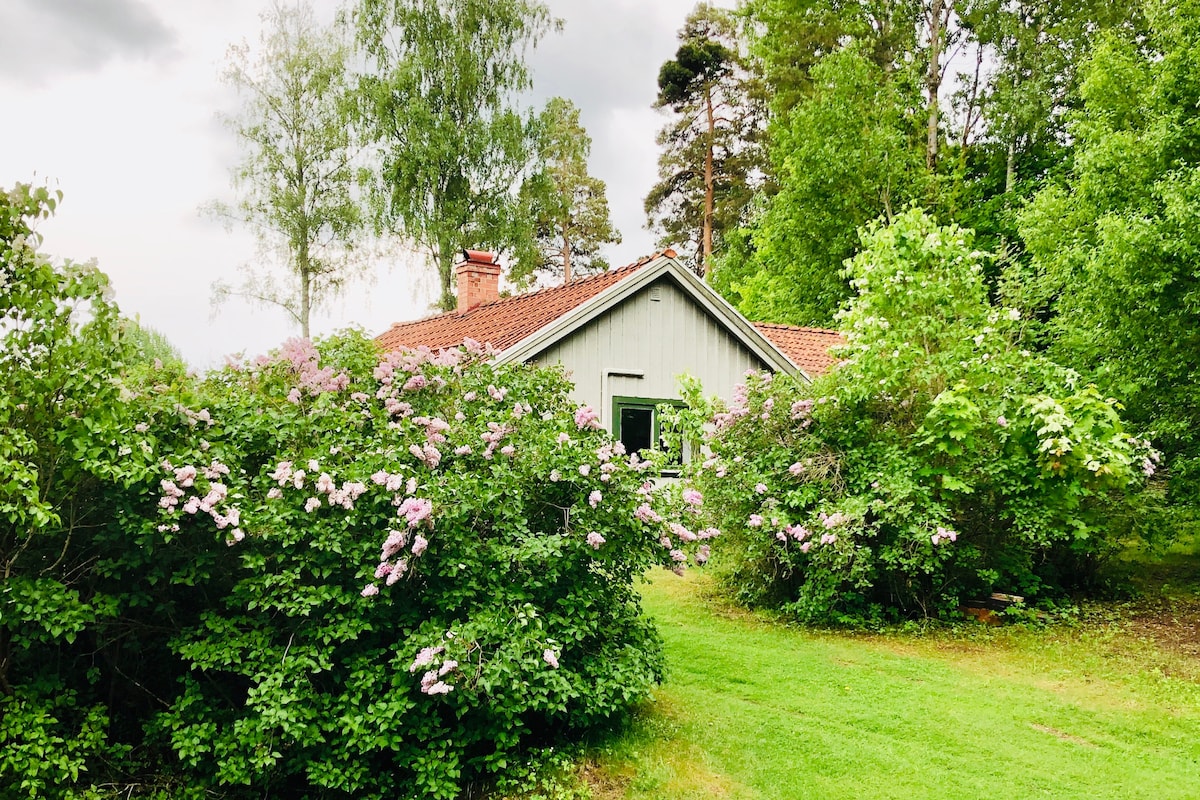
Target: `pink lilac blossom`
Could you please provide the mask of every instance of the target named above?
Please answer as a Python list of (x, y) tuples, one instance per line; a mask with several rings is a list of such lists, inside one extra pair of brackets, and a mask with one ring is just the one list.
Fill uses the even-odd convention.
[(1008, 427), (1008, 421), (1005, 416), (1001, 415), (1001, 416), (997, 417), (996, 424), (1001, 427)]
[(807, 553), (811, 548), (813, 541), (811, 540), (807, 540), (800, 544), (799, 548), (802, 553)]
[(672, 560), (678, 563), (686, 562), (687, 556), (682, 550), (676, 549), (672, 549), (669, 554)]
[(677, 522), (672, 522), (669, 527), (673, 534), (683, 542), (691, 542), (697, 539), (698, 535), (683, 525)]
[(292, 461), (282, 461), (277, 465), (276, 470), (268, 476), (272, 479), (278, 481), (280, 486), (285, 485), (292, 477)]
[(720, 535), (720, 531), (718, 529), (711, 527), (702, 529), (698, 533), (698, 538), (702, 540), (714, 538)]
[(769, 490), (766, 484), (760, 482), (755, 485), (754, 490), (757, 494), (764, 494)]
[(499, 402), (504, 400), (508, 392), (507, 388), (498, 388), (490, 383), (487, 390), (490, 397), (495, 401)]
[(930, 537), (932, 544), (936, 546), (946, 541), (953, 542), (957, 540), (958, 535), (956, 531), (938, 525), (935, 533)]
[(409, 668), (410, 673), (414, 673), (419, 668), (430, 665), (437, 656), (444, 652), (444, 646), (439, 645), (434, 647), (428, 647), (421, 649)]
[(557, 441), (558, 445), (569, 445), (572, 441), (570, 435), (565, 432), (560, 432), (557, 436)]
[(515, 453), (515, 447), (511, 445), (506, 445), (500, 449), (500, 453), (505, 456), (512, 457)]
[(229, 467), (217, 461), (213, 461), (210, 465), (204, 469), (205, 476), (210, 480), (219, 480), (222, 475), (228, 475), (230, 471)]
[(552, 482), (559, 482), (562, 478), (561, 472), (557, 469), (552, 469), (549, 475), (549, 480)]
[(559, 669), (559, 663), (557, 655), (553, 649), (548, 648), (543, 651), (542, 657), (544, 662), (550, 667), (554, 669)]
[(802, 462), (795, 462), (788, 469), (789, 473), (794, 476), (798, 476), (805, 472), (806, 468)]
[(607, 541), (600, 533), (593, 531), (588, 534), (585, 541), (594, 549), (598, 549)]
[(682, 493), (682, 499), (685, 504), (694, 507), (700, 507), (703, 502), (703, 496), (701, 492), (693, 488), (685, 488)]
[(750, 527), (761, 527), (765, 521), (761, 514), (751, 514), (748, 519), (747, 524)]
[(710, 554), (710, 547), (707, 545), (701, 545), (696, 552), (694, 559), (697, 565), (703, 565), (709, 560)]
[(661, 516), (651, 508), (649, 504), (643, 503), (636, 508), (635, 513), (635, 517), (642, 522), (651, 523), (657, 523), (662, 521)]
[(591, 470), (590, 465), (586, 464), (581, 464), (578, 469), (580, 475), (585, 477), (589, 475)]
[(602, 493), (598, 490), (594, 490), (589, 495), (588, 500), (589, 504), (592, 508), (596, 508), (602, 500)]
[(409, 528), (415, 527), (425, 520), (431, 518), (432, 512), (432, 503), (429, 499), (409, 497), (403, 501), (398, 510), (398, 516), (406, 518)]
[(461, 456), (466, 455), (472, 453), (472, 448), (468, 445), (461, 445), (457, 447), (453, 451), (456, 456)]
[(428, 546), (428, 542), (424, 537), (417, 535), (414, 539), (412, 544), (411, 551), (414, 556), (419, 556), (424, 552), (425, 552)]
[(307, 499), (304, 507), (306, 512), (312, 512), (321, 506), (321, 500), (316, 497), (311, 497)]
[(197, 474), (195, 466), (187, 465), (174, 470), (174, 477), (181, 487), (191, 487)]
[(585, 405), (576, 410), (574, 417), (575, 426), (581, 430), (586, 428), (595, 429), (599, 429), (600, 426), (598, 413), (589, 405)]
[(837, 535), (832, 533), (826, 533), (821, 536), (820, 540), (820, 544), (825, 545), (834, 544), (837, 540)]
[(373, 583), (366, 585), (361, 591), (360, 593), (362, 597), (371, 597), (376, 595), (379, 593), (379, 589), (377, 585)]
[(382, 547), (381, 560), (386, 560), (404, 547), (407, 541), (407, 535), (405, 531), (391, 529), (388, 533), (389, 534)]
[(826, 529), (831, 529), (848, 521), (849, 517), (839, 511), (831, 515), (827, 515), (822, 511), (818, 517)]

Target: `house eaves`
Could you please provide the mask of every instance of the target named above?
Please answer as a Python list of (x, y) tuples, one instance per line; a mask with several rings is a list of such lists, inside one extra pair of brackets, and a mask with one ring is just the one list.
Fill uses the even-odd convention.
[(669, 278), (707, 313), (735, 335), (742, 344), (775, 371), (797, 376), (810, 383), (811, 377), (763, 335), (731, 305), (688, 269), (669, 256), (660, 256), (623, 279), (509, 347), (495, 357), (496, 363), (520, 363), (531, 359), (661, 278)]

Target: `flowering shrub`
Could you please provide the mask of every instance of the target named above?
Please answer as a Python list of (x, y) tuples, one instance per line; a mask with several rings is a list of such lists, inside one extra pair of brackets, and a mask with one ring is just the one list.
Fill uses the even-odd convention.
[(778, 605), (807, 621), (852, 621), (939, 614), (957, 606), (961, 600), (1001, 589), (1034, 598), (1078, 584), (1136, 522), (1128, 499), (1156, 469), (1158, 456), (1148, 443), (1125, 432), (1115, 403), (1038, 355), (1014, 346), (1020, 315), (989, 304), (980, 276), (982, 255), (971, 251), (967, 231), (937, 227), (918, 212), (909, 212), (889, 227), (864, 232), (865, 251), (848, 265), (857, 296), (839, 318), (847, 341), (839, 367), (809, 387), (767, 374), (750, 375), (727, 408), (700, 400), (697, 387), (690, 387), (690, 424), (703, 443), (689, 477), (705, 498), (705, 519), (724, 533), (721, 544), (729, 584), (745, 601)]
[(195, 555), (167, 577), (202, 592), (204, 610), (172, 640), (171, 647), (189, 666), (182, 693), (156, 723), (185, 763), (214, 783), (296, 792), (322, 786), (364, 797), (456, 797), (465, 785), (502, 772), (520, 750), (611, 720), (643, 697), (661, 674), (658, 638), (640, 614), (634, 581), (652, 563), (672, 564), (684, 545), (660, 519), (639, 512), (652, 498), (640, 465), (567, 399), (568, 383), (558, 371), (489, 364), (484, 348), (379, 355), (371, 342), (348, 335), (322, 343), (289, 342), (277, 356), (232, 366), (194, 385), (186, 401), (171, 391), (145, 397), (145, 434), (160, 439), (139, 485), (157, 489), (136, 512), (142, 536), (158, 540), (154, 548), (183, 546)]
[(663, 521), (642, 464), (598, 428), (594, 411), (571, 404), (561, 371), (490, 364), (488, 348), (380, 354), (372, 342), (350, 333), (317, 344), (295, 340), (250, 363), (239, 358), (199, 380), (178, 365), (127, 358), (121, 326), (99, 271), (53, 267), (34, 252), (26, 218), (42, 209), (35, 198), (11, 196), (24, 204), (0, 207), (5, 390), (0, 396), (0, 554), (6, 577), (0, 612), (0, 796), (87, 797), (100, 785), (166, 797), (319, 796), (449, 798), (527, 764), (529, 753), (624, 714), (661, 676), (660, 640), (640, 612), (634, 581), (653, 563), (675, 568), (699, 542), (698, 535)]

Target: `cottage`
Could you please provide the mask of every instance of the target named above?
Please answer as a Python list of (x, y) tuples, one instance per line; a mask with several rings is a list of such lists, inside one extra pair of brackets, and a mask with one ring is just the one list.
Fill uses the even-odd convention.
[(604, 425), (632, 451), (658, 441), (657, 405), (678, 401), (678, 377), (685, 374), (698, 378), (706, 391), (728, 399), (734, 387), (748, 370), (771, 370), (810, 380), (834, 363), (827, 350), (841, 339), (835, 331), (789, 326), (752, 323), (678, 261), (670, 250), (614, 270), (506, 299), (499, 296), (500, 267), (492, 253), (468, 250), (457, 269), (458, 307), (454, 311), (412, 322), (398, 323), (376, 338), (385, 349), (426, 346), (435, 349), (457, 345), (468, 337), (498, 348), (497, 362), (529, 362), (541, 365), (562, 364), (574, 382), (576, 400), (597, 410)]

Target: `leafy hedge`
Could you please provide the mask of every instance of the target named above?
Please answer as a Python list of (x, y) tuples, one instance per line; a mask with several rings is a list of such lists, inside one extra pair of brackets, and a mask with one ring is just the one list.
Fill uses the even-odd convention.
[(969, 231), (940, 227), (914, 210), (887, 226), (864, 232), (864, 252), (848, 264), (856, 296), (839, 318), (846, 338), (840, 365), (810, 386), (768, 375), (751, 375), (728, 408), (703, 401), (692, 386), (690, 426), (704, 440), (703, 457), (694, 462), (691, 478), (706, 499), (708, 522), (723, 530), (719, 551), (732, 589), (748, 602), (776, 605), (808, 621), (858, 622), (948, 613), (964, 600), (1003, 590), (1039, 600), (1081, 585), (1128, 534), (1153, 534), (1136, 500), (1144, 481), (1157, 470), (1158, 456), (1149, 443), (1126, 432), (1117, 402), (1080, 383), (1076, 375), (1015, 344), (1022, 321), (1016, 311), (991, 306), (981, 279), (984, 255), (972, 250)]
[[(106, 791), (160, 796), (455, 797), (526, 762), (529, 753), (621, 716), (662, 676), (659, 638), (641, 614), (633, 583), (652, 564), (677, 565), (687, 545), (654, 511), (643, 465), (600, 431), (593, 411), (573, 405), (561, 371), (491, 364), (486, 347), (386, 354), (355, 333), (314, 344), (293, 340), (276, 353), (194, 378), (178, 366), (135, 362), (100, 274), (90, 269), (86, 286), (23, 245), (4, 251), (4, 366), (8, 380), (0, 405), (7, 436), (0, 462), (0, 551), (7, 577), (0, 603), (0, 797), (87, 796)], [(26, 223), (45, 200), (17, 191), (8, 196), (11, 226)], [(65, 292), (86, 298), (87, 308), (69, 314)]]

